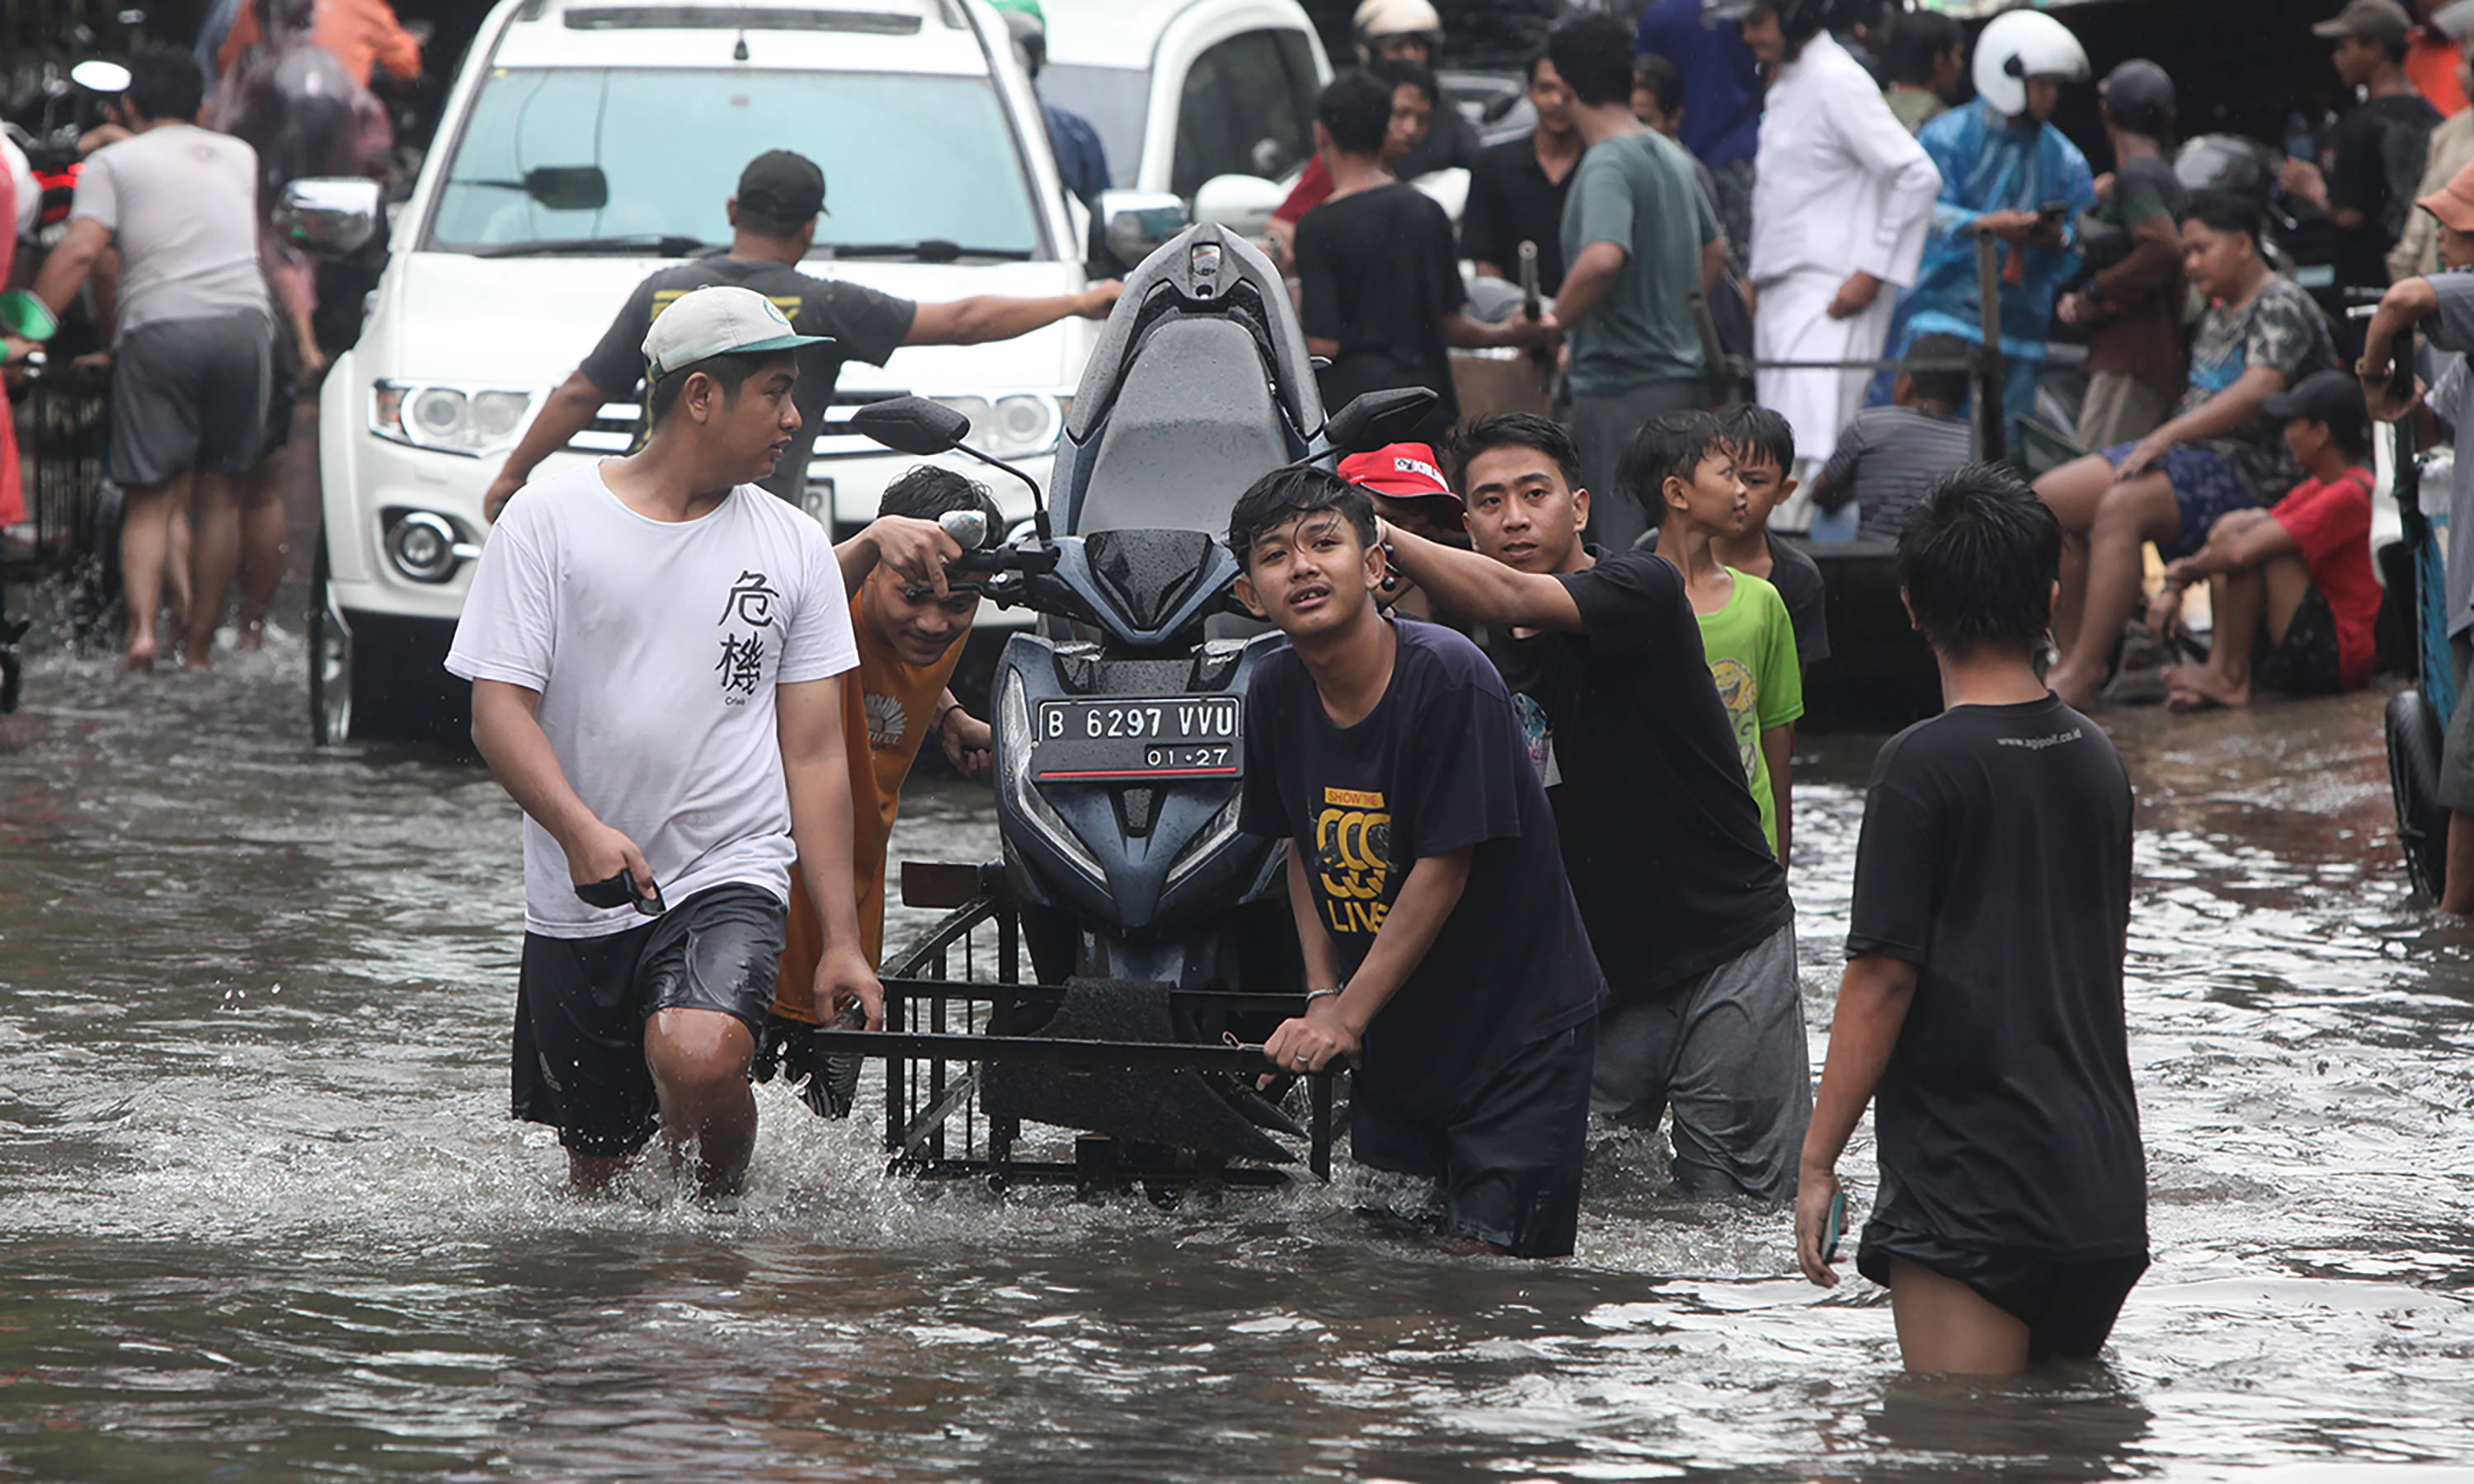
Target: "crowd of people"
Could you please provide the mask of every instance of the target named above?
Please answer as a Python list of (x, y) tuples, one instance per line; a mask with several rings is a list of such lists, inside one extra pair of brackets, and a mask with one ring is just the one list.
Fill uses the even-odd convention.
[[(2474, 236), (2473, 153), (2456, 43), (2390, 0), (2352, 0), (2320, 30), (2361, 105), (2279, 183), (2341, 232), (2341, 286), (2385, 291), (2365, 333), (2352, 336), (2270, 262), (2258, 199), (2185, 188), (2169, 164), (2177, 99), (2161, 67), (2125, 60), (2098, 84), (2113, 169), (2100, 179), (2050, 117), (2093, 69), (2068, 27), (2039, 11), (2005, 12), (1975, 37), (1929, 12), (1842, 40), (1823, 0), (1653, 0), (1634, 26), (1595, 12), (1566, 20), (1527, 67), (1536, 133), (1481, 151), (1439, 95), (1434, 12), (1417, 0), (1368, 0), (1361, 60), (1318, 99), (1315, 159), (1273, 225), (1328, 405), (1392, 386), (1438, 393), (1421, 440), (1258, 480), (1229, 516), (1239, 598), (1288, 637), (1247, 694), (1241, 828), (1283, 841), (1306, 1000), (1263, 1044), (1282, 1072), (1350, 1066), (1353, 1158), (1433, 1181), (1435, 1231), (1524, 1257), (1573, 1250), (1589, 1118), (1667, 1132), (1683, 1194), (1794, 1206), (1799, 1266), (1831, 1284), (1844, 1209), (1834, 1168), (1864, 1108), (1877, 1108), (1881, 1181), (1855, 1262), (1888, 1287), (1910, 1368), (1991, 1373), (2098, 1350), (2147, 1261), (2146, 1187), (2122, 996), (2132, 820), (2128, 778), (2090, 710), (2133, 614), (2172, 637), (2194, 588), (2209, 590), (2214, 642), (2166, 677), (2181, 708), (2360, 686), (2371, 670), (2370, 418), (2414, 416), (2445, 438), (2474, 405), (2462, 363), (2404, 397), (2389, 364), (2401, 330), (2474, 349)], [(523, 812), (526, 921), (512, 1052), (516, 1115), (556, 1126), (580, 1188), (606, 1186), (659, 1133), (715, 1199), (739, 1187), (754, 1139), (750, 1073), (780, 1020), (881, 1026), (885, 850), (906, 777), (932, 733), (965, 776), (987, 772), (993, 737), (949, 684), (978, 601), (947, 581), (966, 528), (997, 534), (985, 490), (924, 465), (886, 490), (877, 521), (837, 546), (790, 501), (843, 363), (1106, 315), (1119, 291), (920, 304), (801, 272), (826, 194), (814, 162), (776, 149), (748, 161), (727, 202), (731, 249), (644, 281), (506, 459), (449, 668), (473, 683), (473, 741)], [(245, 629), (266, 611), (255, 470), (319, 348), (260, 183), (303, 123), (264, 124), (265, 75), (317, 35), (300, 0), (255, 0), (256, 40), (234, 29), (213, 133), (196, 58), (145, 52), (35, 293), (56, 310), (115, 256), (113, 476), (128, 492), (129, 663), (152, 663), (164, 573), (186, 574), (184, 658), (205, 665), (235, 569)], [(1807, 668), (1831, 659), (1821, 568), (1786, 533), (1829, 527), (1893, 544), (1906, 605), (1939, 662), (1948, 709), (1884, 747), (1868, 794), (1837, 1011), (1816, 1092), (1796, 970), (1792, 754)], [(2030, 485), (1970, 455), (1971, 364), (1995, 324), (2006, 417), (2031, 412), (2055, 319), (2089, 331), (2082, 456)], [(1450, 348), (1502, 347), (1559, 367), (1557, 412), (1458, 416)], [(538, 464), (641, 381), (646, 435), (627, 456), (534, 480)], [(2461, 714), (2449, 743), (2450, 906), (2474, 907), (2474, 720)], [(1349, 864), (1346, 912), (1322, 851), (1335, 808), (1386, 821), (1384, 858)], [(1461, 260), (1544, 296), (1536, 315), (1473, 316)], [(1404, 180), (1437, 156), (1472, 172), (1463, 222)], [(2460, 668), (2474, 649), (2473, 552), (2449, 566)], [(317, 137), (366, 172), (374, 134), (349, 106)], [(1754, 399), (1714, 405), (1729, 338), (1758, 364)], [(1978, 243), (1990, 240), (1999, 303), (1979, 303)]]

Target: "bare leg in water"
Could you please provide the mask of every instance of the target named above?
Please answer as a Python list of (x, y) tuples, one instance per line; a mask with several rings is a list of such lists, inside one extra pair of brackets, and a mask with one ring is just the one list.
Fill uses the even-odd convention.
[[(2270, 643), (2282, 643), (2299, 606), (2311, 589), (2309, 567), (2299, 555), (2289, 551), (2257, 563), (2216, 574), (2210, 578), (2213, 629), (2207, 662), (2172, 666), (2164, 671), (2169, 709), (2187, 712), (2212, 705), (2237, 707), (2250, 705), (2254, 643), (2264, 621)], [(2237, 539), (2245, 529), (2273, 517), (2255, 509), (2229, 513), (2211, 531), (2211, 545)]]
[(262, 647), (264, 624), (284, 572), (288, 547), (288, 524), (281, 488), (289, 466), (290, 444), (270, 452), (245, 480), (241, 500), (241, 532), (237, 648), (248, 652)]
[(210, 669), (213, 640), (239, 562), (241, 540), (240, 483), (235, 476), (199, 471), (193, 476), (192, 525), (192, 603), (183, 644), (185, 664), (192, 670)]
[(2035, 491), (2054, 512), (2065, 532), (2067, 549), (2073, 538), (2084, 539), (2084, 567), (2066, 560), (2064, 590), (2056, 611), (2075, 619), (2059, 661), (2048, 678), (2049, 686), (2067, 704), (2082, 709), (2096, 705), (2114, 649), (2138, 603), (2144, 572), (2141, 550), (2145, 542), (2174, 543), (2180, 537), (2180, 514), (2170, 480), (2160, 471), (2117, 481), (2115, 467), (2100, 456), (2088, 456), (2052, 470), (2036, 482)]
[(133, 670), (151, 669), (158, 654), (158, 615), (161, 608), (172, 515), (188, 498), (190, 476), (185, 472), (161, 485), (125, 487), (120, 542), (121, 576), (128, 631), (124, 668)]

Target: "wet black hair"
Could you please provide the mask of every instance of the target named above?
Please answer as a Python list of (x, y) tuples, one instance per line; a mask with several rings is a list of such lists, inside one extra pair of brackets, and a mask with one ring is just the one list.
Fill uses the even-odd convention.
[(1578, 103), (1586, 107), (1628, 104), (1632, 85), (1633, 30), (1615, 16), (1599, 12), (1576, 15), (1554, 28), (1547, 44), (1550, 60)]
[(2032, 651), (2046, 642), (2064, 534), (2052, 511), (2005, 466), (1971, 463), (1937, 477), (1907, 517), (1898, 539), (1896, 562), (1900, 582), (1917, 622), (1934, 650), (1956, 657), (1989, 646)]
[(1633, 87), (1635, 91), (1645, 91), (1651, 94), (1661, 110), (1670, 115), (1678, 114), (1684, 107), (1686, 96), (1686, 81), (1674, 63), (1655, 53), (1646, 53), (1637, 58), (1634, 65)]
[(1371, 499), (1363, 489), (1342, 479), (1332, 471), (1309, 466), (1288, 466), (1262, 476), (1240, 495), (1231, 512), (1227, 542), (1243, 569), (1250, 571), (1252, 546), (1264, 534), (1299, 517), (1327, 511), (1335, 512), (1356, 532), (1362, 546), (1375, 543), (1376, 518)]
[(1906, 348), (1905, 359), (1909, 364), (1902, 368), (1917, 396), (1956, 408), (1967, 402), (1971, 388), (1970, 372), (1964, 369), (1938, 369), (1912, 365), (1916, 362), (1971, 360), (1976, 350), (1974, 344), (1958, 336), (1945, 333), (1933, 333), (1920, 336)]
[(1430, 105), (1439, 108), (1443, 105), (1439, 83), (1433, 69), (1410, 58), (1379, 59), (1370, 63), (1367, 70), (1395, 90), (1403, 85), (1415, 86), (1422, 92)]
[(647, 388), (645, 396), (646, 427), (658, 426), (675, 406), (690, 377), (702, 372), (720, 386), (727, 403), (735, 405), (745, 381), (769, 363), (790, 357), (790, 351), (723, 353), (697, 361), (666, 373)]
[(983, 544), (994, 544), (1004, 537), (1005, 517), (985, 486), (953, 469), (922, 463), (906, 471), (884, 489), (877, 513), (879, 516), (895, 515), (933, 521), (951, 511), (977, 511), (986, 518)]
[(1325, 85), (1318, 99), (1316, 116), (1329, 133), (1336, 147), (1346, 154), (1370, 156), (1379, 153), (1389, 130), (1394, 86), (1360, 69), (1344, 73)]
[[(1736, 450), (1738, 462), (1768, 462), (1783, 473), (1792, 470), (1796, 457), (1793, 428), (1783, 416), (1769, 408), (1751, 402), (1734, 402), (1722, 407), (1715, 413), (1725, 441)], [(1759, 457), (1747, 460), (1746, 453)]]
[(1932, 83), (1935, 63), (1952, 50), (1964, 50), (1964, 31), (1957, 20), (1936, 12), (1919, 11), (1901, 15), (1894, 21), (1884, 48), (1884, 62), (1893, 82), (1915, 86), (1928, 86)]
[(2246, 196), (2227, 190), (2203, 190), (2193, 193), (2183, 220), (2197, 221), (2213, 230), (2223, 233), (2239, 232), (2251, 238), (2256, 245), (2265, 229), (2261, 205)]
[(196, 59), (187, 48), (157, 43), (138, 50), (126, 60), (131, 79), (123, 94), (126, 104), (146, 120), (194, 122), (203, 108), (206, 83)]
[(1473, 421), (1454, 437), (1445, 451), (1445, 474), (1456, 491), (1466, 496), (1466, 471), (1470, 462), (1480, 454), (1503, 447), (1526, 447), (1544, 454), (1556, 464), (1569, 491), (1582, 490), (1579, 454), (1572, 437), (1561, 423), (1533, 413), (1515, 412), (1489, 416)]
[(1666, 414), (1642, 425), (1618, 462), (1617, 486), (1643, 508), (1650, 530), (1661, 526), (1664, 513), (1663, 483), (1671, 477), (1691, 483), (1698, 467), (1713, 447), (1723, 450), (1729, 441), (1716, 416), (1707, 411), (1688, 410)]

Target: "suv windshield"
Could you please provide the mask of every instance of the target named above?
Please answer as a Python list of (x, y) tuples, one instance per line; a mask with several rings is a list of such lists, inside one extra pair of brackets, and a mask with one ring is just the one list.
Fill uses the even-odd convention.
[(723, 203), (742, 163), (769, 148), (790, 149), (818, 163), (827, 180), (827, 214), (818, 220), (814, 253), (828, 257), (837, 246), (876, 256), (901, 256), (917, 244), (930, 258), (1046, 255), (1025, 167), (996, 91), (986, 78), (879, 74), (574, 68), (495, 70), (480, 90), (459, 137), (425, 244), (434, 250), (509, 254), (606, 250), (672, 255), (732, 240)]

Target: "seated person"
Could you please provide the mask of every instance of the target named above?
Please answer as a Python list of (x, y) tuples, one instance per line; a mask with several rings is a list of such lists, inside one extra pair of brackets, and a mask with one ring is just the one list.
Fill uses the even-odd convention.
[(1973, 460), (1972, 431), (1958, 413), (1969, 397), (1969, 374), (1964, 369), (1933, 369), (1930, 364), (1959, 360), (1973, 353), (1973, 345), (1953, 335), (1920, 336), (1908, 348), (1893, 386), (1893, 405), (1860, 410), (1842, 431), (1836, 448), (1814, 481), (1810, 497), (1817, 508), (1834, 513), (1853, 501), (1858, 513), (1857, 539), (1896, 540), (1909, 512), (1937, 477)]
[(2067, 539), (2055, 629), (2062, 658), (2047, 679), (2065, 703), (2080, 709), (2096, 705), (2118, 641), (2138, 601), (2144, 580), (2143, 545), (2153, 540), (2168, 561), (2196, 552), (2220, 515), (2278, 498), (2301, 480), (2276, 420), (2260, 412), (2262, 400), (2339, 363), (2327, 321), (2307, 292), (2273, 271), (2260, 250), (2261, 214), (2247, 199), (2220, 192), (2200, 192), (2182, 226), (2185, 274), (2210, 304), (2192, 342), (2189, 387), (2173, 418), (2134, 445), (2112, 447), (2067, 464), (2039, 478), (2034, 488), (2061, 520)]
[[(1460, 546), (1467, 544), (1462, 501), (1443, 479), (1432, 447), (1422, 443), (1401, 443), (1344, 459), (1338, 466), (1339, 476), (1368, 492), (1380, 518), (1428, 539)], [(1432, 621), (1438, 618), (1424, 591), (1395, 572), (1389, 604), (1398, 614)]]
[[(969, 713), (947, 686), (974, 622), (979, 601), (976, 591), (945, 591), (942, 571), (962, 550), (935, 522), (953, 511), (981, 513), (990, 543), (1003, 534), (1002, 514), (984, 488), (949, 468), (920, 464), (885, 488), (878, 520), (834, 549), (845, 587), (852, 592), (850, 617), (858, 654), (857, 683), (845, 686), (841, 717), (854, 813), (852, 832), (860, 939), (869, 967), (880, 965), (884, 948), (886, 850), (908, 773), (929, 733), (940, 733), (947, 758), (968, 778), (988, 777), (992, 746), (991, 728)], [(818, 1019), (806, 990), (822, 948), (815, 913), (795, 879), (774, 1015), (809, 1023)], [(906, 574), (925, 569), (940, 580), (926, 585)]]
[(2372, 472), (2366, 467), (2368, 428), (2364, 392), (2355, 376), (2327, 370), (2261, 403), (2266, 415), (2284, 419), (2286, 443), (2309, 476), (2270, 511), (2238, 510), (2219, 517), (2200, 551), (2170, 563), (2147, 617), (2160, 635), (2177, 619), (2184, 590), (2197, 581), (2209, 586), (2214, 627), (2207, 662), (2172, 667), (2166, 672), (2169, 709), (2248, 706), (2253, 680), (2298, 697), (2359, 689), (2368, 679), (2376, 658), (2373, 629), (2382, 592), (2369, 561)]
[[(1716, 413), (1747, 496), (1743, 530), (1718, 535), (1711, 547), (1720, 564), (1769, 582), (1779, 592), (1793, 624), (1798, 666), (1807, 667), (1830, 657), (1825, 587), (1818, 564), (1798, 546), (1776, 538), (1769, 529), (1770, 515), (1796, 491), (1798, 481), (1788, 473), (1794, 463), (1794, 431), (1784, 416), (1756, 403), (1736, 402)], [(1643, 540), (1655, 544), (1654, 532)]]
[(1289, 842), (1286, 884), (1309, 987), (1305, 1013), (1279, 1024), (1262, 1049), (1278, 1072), (1303, 1075), (1344, 1061), (1355, 1068), (1349, 1116), (1352, 1157), (1361, 1164), (1434, 1182), (1433, 1209), (1409, 1214), (1445, 1234), (1524, 1257), (1566, 1257), (1574, 1245), (1603, 979), (1562, 864), (1556, 821), (1531, 757), (1522, 721), (1495, 669), (1470, 641), (1441, 626), (1385, 618), (1373, 601), (1388, 570), (1368, 494), (1326, 471), (1294, 465), (1258, 479), (1231, 511), (1229, 543), (1244, 568), (1235, 592), (1291, 641), (1265, 658), (1245, 697), (1243, 829)]

